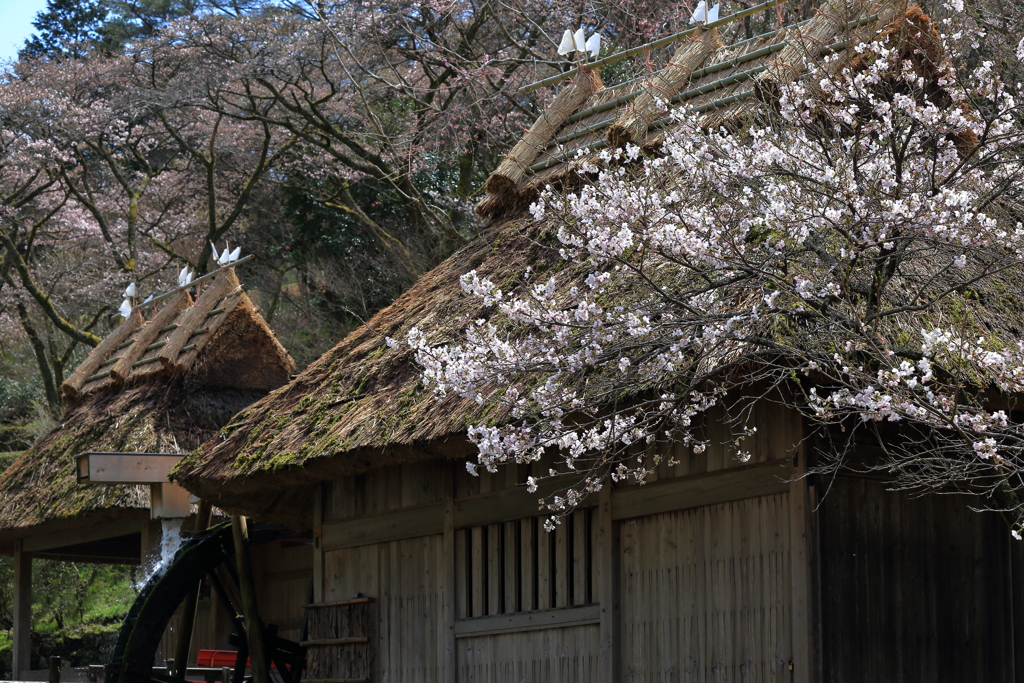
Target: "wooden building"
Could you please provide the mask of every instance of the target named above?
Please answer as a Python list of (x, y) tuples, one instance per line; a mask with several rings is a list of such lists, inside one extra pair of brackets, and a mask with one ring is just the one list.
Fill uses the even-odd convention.
[[(547, 534), (535, 499), (521, 487), (532, 466), (545, 474), (546, 462), (470, 476), (463, 461), (475, 453), (464, 435), (468, 423), (503, 420), (501, 409), (450, 396), (440, 400), (422, 387), (409, 349), (387, 347), (385, 337), (402, 339), (414, 325), (441, 343), (487, 312), (460, 291), (459, 277), (470, 270), (512, 287), (528, 267), (540, 274), (559, 262), (552, 226), (523, 211), (542, 184), (575, 179), (567, 158), (628, 139), (653, 148), (666, 123), (658, 118), (650, 91), (693, 104), (710, 126), (740, 118), (781, 79), (797, 77), (803, 55), (841, 52), (886, 28), (885, 39), (932, 39), (925, 15), (892, 2), (832, 0), (806, 22), (723, 47), (712, 30), (680, 45), (668, 66), (649, 80), (600, 89), (584, 77), (567, 86), (490, 181), (480, 211), (494, 219), (485, 234), (418, 281), (408, 292), (283, 387), (237, 416), (218, 438), (181, 462), (171, 478), (226, 509), (315, 531), (308, 680), (509, 682), (672, 681), (1011, 681), (1024, 679), (1024, 560), (1001, 518), (974, 513), (956, 496), (917, 498), (886, 490), (886, 482), (847, 474), (828, 481), (802, 476), (817, 448), (800, 416), (768, 400), (758, 405), (757, 436), (744, 445), (754, 456), (743, 465), (722, 445), (698, 454), (679, 451), (679, 466), (661, 465), (645, 486), (609, 484)], [(724, 429), (711, 414), (706, 425), (712, 445), (724, 441)]]
[[(61, 425), (12, 464), (0, 477), (0, 552), (15, 557), (14, 679), (29, 671), (29, 631), (31, 600), (31, 562), (35, 558), (111, 563), (153, 563), (167, 518), (178, 517), (175, 529), (190, 512), (188, 493), (167, 481), (151, 485), (83, 483), (76, 459), (89, 452), (182, 454), (212, 437), (235, 413), (288, 381), (295, 364), (243, 291), (232, 267), (200, 285), (200, 294), (194, 302), (186, 290), (178, 290), (159, 304), (147, 321), (139, 308), (101, 343), (62, 386), (66, 409)], [(279, 553), (266, 553), (257, 566), (269, 592), (294, 589), (284, 605), (308, 591), (311, 556), (308, 544)], [(226, 645), (228, 619), (212, 600), (202, 600), (193, 649)], [(301, 612), (287, 614), (271, 598), (267, 610), (297, 637)], [(156, 461), (175, 457), (131, 456), (148, 468)], [(171, 635), (167, 635), (164, 652), (173, 652)], [(296, 582), (303, 568), (306, 577)]]

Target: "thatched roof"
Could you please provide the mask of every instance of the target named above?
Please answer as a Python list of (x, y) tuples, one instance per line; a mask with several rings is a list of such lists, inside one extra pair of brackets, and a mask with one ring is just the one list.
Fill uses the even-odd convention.
[(99, 345), (63, 385), (66, 407), (62, 425), (25, 453), (0, 476), (0, 541), (67, 527), (126, 517), (148, 517), (149, 487), (81, 485), (76, 482), (75, 456), (88, 451), (143, 452), (188, 452), (213, 436), (234, 414), (287, 381), (295, 365), (242, 289), (232, 268), (222, 270), (193, 303), (185, 289), (175, 293), (145, 321), (138, 309)]
[[(900, 0), (829, 0), (806, 22), (782, 27), (730, 45), (723, 45), (719, 34), (751, 11), (742, 11), (709, 25), (707, 31), (697, 27), (676, 43), (677, 49), (664, 68), (647, 77), (605, 87), (595, 70), (582, 69), (561, 91), (486, 182), (487, 197), (476, 208), (481, 215), (495, 217), (509, 214), (533, 202), (542, 187), (574, 178), (574, 169), (606, 147), (631, 143), (650, 150), (659, 147), (672, 120), (658, 103), (691, 106), (705, 129), (736, 122), (774, 96), (779, 86), (806, 71), (804, 62), (839, 52), (850, 59), (854, 58), (849, 46), (869, 39), (895, 19), (906, 4)], [(757, 9), (775, 14), (769, 1)]]
[[(469, 442), (461, 435), (468, 423), (486, 416), (487, 408), (454, 396), (440, 401), (423, 388), (409, 349), (387, 347), (385, 336), (403, 340), (414, 325), (431, 332), (440, 341), (454, 336), (483, 312), (477, 300), (463, 295), (458, 278), (472, 268), (500, 283), (520, 278), (529, 265), (535, 273), (560, 262), (553, 235), (540, 235), (546, 225), (525, 219), (504, 220), (417, 281), (411, 289), (303, 371), (293, 381), (237, 415), (216, 438), (182, 460), (171, 477), (197, 495), (221, 507), (299, 526), (309, 525), (309, 490), (306, 484), (402, 461), (469, 455)], [(547, 240), (553, 247), (542, 247), (537, 240)]]
[[(459, 277), (473, 269), (507, 292), (517, 289), (528, 266), (536, 277), (562, 267), (552, 223), (530, 219), (522, 209), (525, 196), (544, 179), (553, 183), (555, 174), (571, 171), (563, 164), (521, 182), (488, 181), (493, 193), (485, 202), (498, 201), (520, 209), (517, 214), (496, 220), (485, 233), (418, 281), (410, 290), (306, 369), (297, 378), (238, 415), (220, 434), (181, 462), (171, 476), (194, 493), (227, 509), (305, 528), (310, 522), (309, 484), (402, 462), (443, 457), (464, 457), (474, 451), (465, 437), (466, 426), (483, 421), (498, 422), (506, 417), (501, 405), (480, 404), (451, 395), (440, 400), (422, 387), (409, 349), (388, 347), (384, 338), (404, 339), (413, 326), (430, 333), (431, 342), (442, 343), (455, 338), (472, 321), (486, 315), (477, 299), (463, 294)], [(884, 1), (855, 3), (852, 11), (879, 15), (863, 26), (873, 31), (893, 17)], [(696, 66), (746, 53), (768, 39), (758, 39), (731, 52), (712, 51)], [(837, 32), (816, 32), (817, 42), (832, 46)], [(849, 26), (849, 14), (845, 12), (827, 26)], [(650, 132), (645, 141), (663, 133)], [(783, 71), (792, 76), (789, 62)], [(575, 93), (576, 84), (565, 89)]]

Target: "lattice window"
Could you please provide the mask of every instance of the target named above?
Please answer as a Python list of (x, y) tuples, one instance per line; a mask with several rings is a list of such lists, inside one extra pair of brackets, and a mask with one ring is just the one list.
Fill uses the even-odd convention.
[(593, 508), (574, 511), (551, 534), (543, 530), (543, 516), (456, 530), (457, 615), (459, 619), (583, 605), (594, 602), (596, 582), (594, 556), (596, 527)]

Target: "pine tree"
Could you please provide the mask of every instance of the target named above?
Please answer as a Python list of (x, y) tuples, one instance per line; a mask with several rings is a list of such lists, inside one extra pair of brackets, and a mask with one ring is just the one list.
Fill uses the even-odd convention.
[(46, 56), (52, 58), (65, 56), (82, 57), (87, 51), (87, 43), (95, 42), (101, 37), (98, 31), (106, 17), (107, 11), (98, 0), (48, 0), (46, 10), (38, 13), (32, 24), (39, 33), (31, 36), (20, 53), (20, 57), (33, 56)]
[(105, 0), (105, 5), (109, 7), (110, 13), (107, 20), (99, 31), (105, 49), (112, 52), (118, 52), (129, 42), (154, 35), (168, 23), (177, 19), (196, 14), (201, 8), (201, 0)]

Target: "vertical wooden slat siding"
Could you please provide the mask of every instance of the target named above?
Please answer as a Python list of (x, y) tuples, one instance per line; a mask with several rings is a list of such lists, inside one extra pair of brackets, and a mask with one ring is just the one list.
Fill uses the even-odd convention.
[(552, 533), (554, 544), (553, 553), (554, 559), (553, 582), (554, 592), (553, 607), (560, 608), (569, 606), (568, 585), (569, 572), (571, 568), (568, 565), (570, 550), (568, 540), (569, 531), (567, 526), (568, 522), (563, 520)]
[(536, 560), (536, 532), (537, 522), (536, 518), (520, 520), (521, 581), (522, 611), (531, 611), (537, 609), (536, 594), (537, 569)]
[(324, 521), (326, 522), (382, 513), (386, 511), (442, 503), (446, 500), (447, 495), (445, 485), (446, 469), (451, 464), (438, 460), (382, 468), (364, 474), (338, 479), (333, 482), (324, 505)]
[(504, 683), (526, 681), (533, 683), (593, 683), (598, 673), (599, 626), (593, 625), (458, 639), (458, 680), (462, 683)]
[(789, 592), (790, 575), (788, 494), (779, 494), (625, 521), (621, 525), (622, 635), (623, 679), (635, 681), (661, 681), (666, 672), (677, 671), (681, 680), (783, 680), (791, 654)]
[(346, 599), (360, 593), (375, 597), (377, 638), (374, 662), (374, 679), (399, 682), (444, 680), (444, 652), (445, 633), (443, 568), (444, 534), (326, 552), (326, 570), (332, 578), (327, 600)]
[[(324, 587), (325, 582), (324, 567), (324, 557), (321, 534), (317, 533), (314, 538), (313, 556), (312, 561), (314, 602), (324, 602)], [(315, 488), (313, 506), (313, 525), (315, 529), (322, 530), (326, 513), (325, 508), (333, 504), (333, 496), (326, 491), (333, 493), (338, 483), (330, 484), (323, 483)], [(330, 501), (326, 506), (325, 501)]]
[[(809, 479), (805, 476), (791, 482), (789, 491), (791, 552), (793, 623), (793, 683), (811, 683), (821, 678), (815, 645), (815, 622), (813, 613), (812, 556), (816, 541), (813, 536), (810, 515), (811, 505)], [(799, 448), (794, 476), (806, 475), (807, 470), (807, 448)]]
[(470, 596), (470, 613), (473, 617), (486, 615), (484, 602), (485, 598), (484, 586), (485, 580), (485, 563), (486, 555), (483, 548), (485, 534), (483, 526), (471, 529), (470, 538), (470, 565), (471, 569), (470, 578), (471, 591)]
[(442, 484), (446, 505), (443, 544), (439, 546), (436, 564), (443, 571), (438, 584), (443, 587), (441, 592), (443, 605), (438, 605), (443, 621), (443, 636), (437, 639), (438, 651), (438, 659), (443, 671), (442, 682), (447, 683), (456, 683), (455, 623), (458, 617), (456, 601), (457, 572), (456, 533), (454, 525), (454, 478), (453, 463), (444, 463)]
[(619, 629), (618, 533), (618, 525), (612, 520), (611, 509), (612, 484), (606, 484), (600, 493), (600, 500), (596, 515), (594, 551), (593, 555), (595, 568), (594, 597), (601, 607), (600, 636), (600, 669), (597, 678), (602, 683), (613, 683), (621, 679), (618, 674), (620, 636)]
[(456, 582), (456, 598), (457, 618), (462, 619), (471, 616), (470, 608), (471, 590), (470, 574), (468, 573), (469, 559), (468, 551), (469, 537), (469, 530), (462, 529), (455, 532)]
[(503, 525), (504, 545), (504, 555), (503, 584), (504, 596), (503, 613), (513, 613), (521, 610), (518, 599), (520, 583), (519, 574), (519, 563), (517, 530), (519, 526), (519, 521), (507, 522)]
[(572, 558), (573, 562), (571, 583), (572, 587), (572, 605), (579, 605), (589, 604), (590, 600), (588, 588), (589, 579), (588, 551), (589, 542), (588, 535), (589, 531), (588, 524), (589, 509), (575, 511), (572, 516), (573, 546)]
[[(304, 613), (303, 606), (308, 603), (310, 586), (314, 573), (315, 548), (305, 544), (277, 541), (270, 543), (258, 545), (253, 548), (253, 564), (257, 582), (257, 599), (263, 621), (279, 625), (279, 636), (296, 641), (301, 640)], [(214, 648), (214, 643), (202, 644), (203, 649)]]
[(553, 595), (554, 590), (552, 569), (553, 565), (553, 558), (551, 552), (554, 536), (543, 529), (543, 524), (539, 520), (535, 527), (537, 558), (537, 609), (547, 609), (554, 606)]
[(485, 614), (492, 615), (501, 614), (501, 600), (503, 596), (503, 585), (502, 576), (504, 568), (502, 561), (502, 525), (496, 524), (486, 527), (486, 535), (487, 539), (486, 550), (487, 557), (485, 573), (487, 577), (486, 606)]
[(1014, 579), (1005, 568), (1015, 545), (1003, 521), (994, 515), (979, 514), (968, 509), (969, 499), (953, 495), (917, 497), (887, 490), (884, 482), (838, 476), (819, 506), (822, 656), (823, 679), (841, 682), (859, 680), (1009, 681), (1022, 675), (1014, 666), (1021, 639), (1014, 621)]

